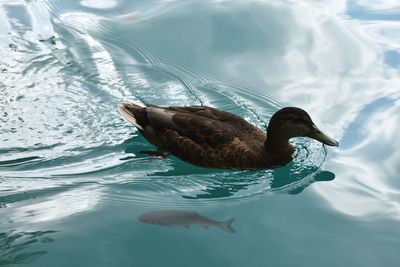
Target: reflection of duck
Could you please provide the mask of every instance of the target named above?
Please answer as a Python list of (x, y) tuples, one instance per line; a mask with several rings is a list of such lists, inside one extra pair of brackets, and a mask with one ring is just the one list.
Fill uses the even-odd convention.
[[(306, 188), (315, 182), (333, 181), (335, 177), (335, 174), (329, 171), (318, 171), (318, 168), (305, 169), (300, 173), (295, 173), (290, 172), (290, 169), (284, 168), (274, 169), (269, 182), (270, 189), (262, 189), (264, 190), (278, 193), (297, 194), (301, 193)], [(232, 197), (240, 191), (249, 190), (248, 196), (252, 196), (253, 193), (257, 194), (261, 191), (252, 192), (251, 187), (255, 185), (260, 181), (257, 178), (251, 177), (245, 180), (243, 179), (240, 180), (236, 178), (229, 179), (224, 177), (224, 178), (206, 186), (203, 188), (201, 193), (196, 193), (193, 195), (184, 195), (181, 197), (188, 199), (212, 199)]]
[(337, 142), (320, 131), (315, 125), (308, 114), (302, 109), (293, 107), (283, 108), (274, 114), (268, 126), (267, 133), (252, 125), (242, 118), (236, 115), (205, 106), (169, 107), (162, 107), (151, 105), (145, 107), (132, 103), (122, 103), (118, 108), (123, 117), (136, 126), (142, 135), (159, 149), (159, 153), (169, 152), (183, 160), (195, 165), (206, 167), (223, 168), (252, 169), (270, 167), (284, 164), (291, 160), (294, 149), (289, 142), (290, 137), (307, 136), (328, 145), (337, 146)]
[(299, 179), (299, 174), (294, 174), (291, 172), (289, 172), (283, 168), (275, 169), (271, 185), (271, 190), (278, 193), (298, 194), (313, 183), (318, 182), (326, 182), (331, 181), (335, 179), (335, 174), (329, 171), (322, 171), (313, 168), (306, 170), (302, 171), (302, 177), (303, 178)]

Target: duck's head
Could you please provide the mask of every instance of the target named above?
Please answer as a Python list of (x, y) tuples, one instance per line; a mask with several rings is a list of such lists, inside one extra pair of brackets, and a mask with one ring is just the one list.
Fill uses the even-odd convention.
[(309, 137), (330, 146), (337, 146), (340, 144), (332, 138), (323, 133), (313, 122), (307, 112), (299, 108), (293, 107), (286, 107), (276, 112), (272, 117), (268, 126), (267, 135), (267, 147), (279, 146), (285, 143), (287, 144), (288, 140), (293, 137)]

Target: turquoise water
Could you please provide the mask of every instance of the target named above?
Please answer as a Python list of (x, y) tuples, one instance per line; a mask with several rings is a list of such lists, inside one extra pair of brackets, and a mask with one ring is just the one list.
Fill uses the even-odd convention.
[[(398, 134), (400, 128), (400, 6), (394, 1), (154, 1), (93, 0), (15, 1), (2, 0), (0, 8), (0, 266), (218, 266), (397, 266), (400, 261), (400, 159)], [(122, 99), (167, 105), (206, 104), (238, 114), (264, 129), (272, 114), (283, 106), (296, 106), (306, 109), (319, 127), (341, 143), (339, 148), (324, 148), (320, 143), (304, 138), (293, 139), (297, 152), (295, 160), (282, 168), (255, 171), (213, 170), (194, 167), (173, 157), (165, 159), (149, 158), (138, 151), (153, 148), (117, 112), (116, 107)], [(205, 229), (196, 224), (188, 228), (147, 224), (137, 220), (142, 214), (159, 210), (194, 211), (212, 220), (220, 221), (236, 218), (232, 225), (237, 233), (228, 233), (216, 227)]]

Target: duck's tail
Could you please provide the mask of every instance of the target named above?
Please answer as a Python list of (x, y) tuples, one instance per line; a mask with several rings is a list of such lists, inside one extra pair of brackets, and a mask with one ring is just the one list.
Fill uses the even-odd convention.
[(140, 130), (144, 130), (142, 125), (146, 125), (145, 121), (147, 121), (145, 106), (140, 105), (135, 103), (120, 103), (118, 107), (119, 112), (127, 121), (131, 123)]

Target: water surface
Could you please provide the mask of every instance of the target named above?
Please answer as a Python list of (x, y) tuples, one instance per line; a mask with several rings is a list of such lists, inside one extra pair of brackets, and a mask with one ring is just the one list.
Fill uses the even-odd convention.
[[(109, 0), (3, 1), (0, 8), (0, 266), (188, 266), (396, 266), (400, 260), (398, 249), (400, 245), (400, 158), (398, 133), (400, 129), (400, 6), (393, 1), (137, 1)], [(259, 171), (213, 170), (194, 167), (175, 158), (157, 159), (138, 153), (153, 148), (117, 113), (116, 106), (123, 100), (168, 105), (209, 105), (235, 113), (264, 129), (273, 113), (283, 106), (298, 106), (308, 111), (317, 125), (341, 144), (339, 148), (324, 148), (320, 143), (304, 138), (293, 139), (297, 155), (294, 161), (280, 168)], [(194, 224), (191, 228), (143, 224), (137, 218), (142, 214), (158, 210), (194, 211), (212, 220), (221, 221), (234, 218), (235, 235), (216, 228), (204, 229)]]

